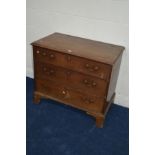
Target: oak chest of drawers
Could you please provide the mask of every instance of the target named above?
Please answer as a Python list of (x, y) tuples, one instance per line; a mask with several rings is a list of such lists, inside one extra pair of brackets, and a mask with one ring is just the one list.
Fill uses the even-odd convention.
[(114, 99), (115, 95), (115, 90), (119, 71), (121, 60), (122, 55), (124, 47), (91, 40), (58, 33), (53, 34), (32, 43), (33, 48), (34, 68), (35, 89), (34, 94), (34, 103), (39, 103), (41, 98), (47, 98), (52, 99), (65, 104), (85, 111), (96, 119), (96, 127), (102, 127), (106, 114), (110, 106)]

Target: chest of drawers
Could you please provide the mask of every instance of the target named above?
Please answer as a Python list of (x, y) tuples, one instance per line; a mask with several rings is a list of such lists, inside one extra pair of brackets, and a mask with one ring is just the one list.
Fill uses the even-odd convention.
[(107, 113), (111, 103), (113, 102), (115, 95), (115, 91), (119, 70), (123, 51), (124, 47), (91, 40), (58, 33), (53, 34), (32, 43), (33, 48), (34, 68), (35, 89), (34, 94), (34, 103), (38, 104), (41, 98), (47, 98), (52, 99), (70, 106), (86, 111), (86, 113), (92, 116), (96, 119), (96, 127), (102, 127)]

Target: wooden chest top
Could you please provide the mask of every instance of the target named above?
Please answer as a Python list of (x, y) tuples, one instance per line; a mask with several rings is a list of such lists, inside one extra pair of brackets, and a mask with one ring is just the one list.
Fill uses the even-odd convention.
[(33, 46), (37, 46), (49, 49), (56, 50), (60, 51), (61, 52), (77, 56), (104, 63), (111, 65), (113, 65), (119, 56), (120, 56), (124, 49), (124, 47), (116, 45), (95, 41), (88, 39), (81, 38), (59, 33), (55, 33), (36, 41), (32, 43)]

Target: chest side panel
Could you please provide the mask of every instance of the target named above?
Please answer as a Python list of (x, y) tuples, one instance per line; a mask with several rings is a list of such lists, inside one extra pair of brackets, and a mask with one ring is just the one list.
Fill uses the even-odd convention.
[(111, 98), (115, 92), (117, 82), (119, 73), (120, 67), (122, 57), (122, 53), (117, 60), (115, 64), (112, 69), (110, 80), (108, 91), (107, 97), (107, 101), (110, 101)]

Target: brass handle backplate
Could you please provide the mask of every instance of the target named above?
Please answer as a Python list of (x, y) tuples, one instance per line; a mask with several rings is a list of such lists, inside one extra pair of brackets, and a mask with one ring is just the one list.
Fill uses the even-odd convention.
[(94, 65), (86, 64), (85, 66), (87, 69), (88, 70), (91, 72), (98, 71), (99, 69), (99, 67)]
[(97, 83), (95, 81), (91, 80), (84, 79), (83, 82), (86, 86), (92, 87), (96, 87), (97, 85)]
[(95, 100), (91, 98), (87, 97), (82, 98), (82, 100), (87, 104), (91, 104), (95, 102)]
[(55, 70), (50, 68), (44, 67), (43, 68), (43, 72), (44, 72), (48, 75), (53, 75), (55, 72)]

